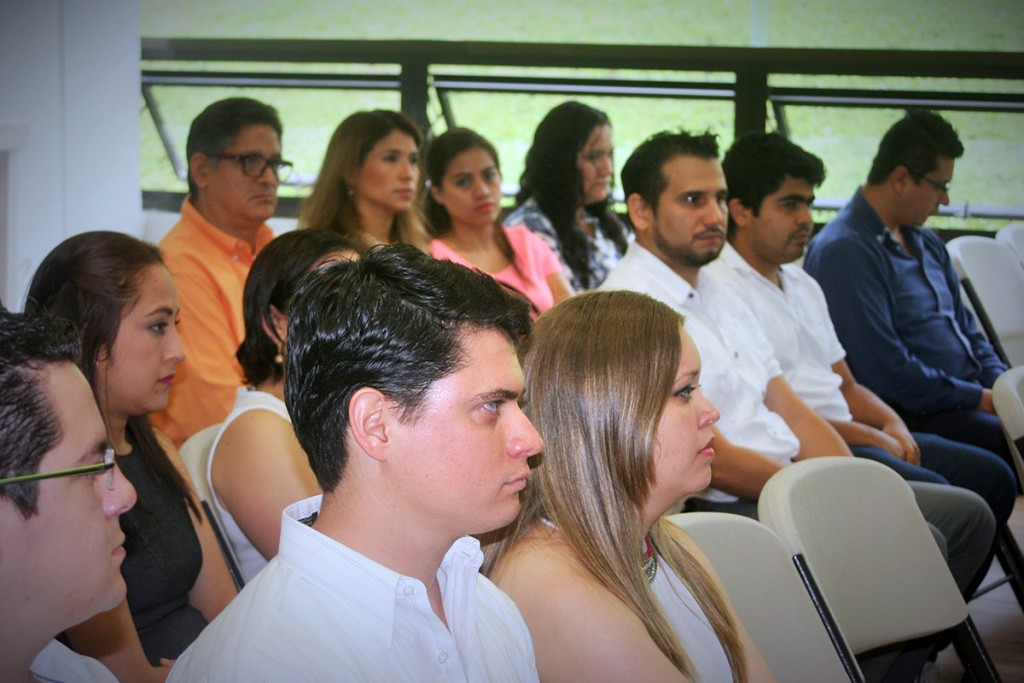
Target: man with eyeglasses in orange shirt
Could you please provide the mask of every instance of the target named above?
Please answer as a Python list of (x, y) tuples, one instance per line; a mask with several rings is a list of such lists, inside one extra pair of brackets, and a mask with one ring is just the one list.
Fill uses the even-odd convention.
[(255, 256), (274, 236), (266, 221), (275, 214), (278, 185), (289, 177), (293, 165), (281, 158), (282, 125), (274, 108), (250, 98), (230, 98), (210, 104), (192, 123), (187, 141), (189, 195), (183, 203), (181, 219), (158, 244), (177, 286), (181, 306), (180, 333), (187, 357), (178, 367), (167, 409), (152, 416), (153, 425), (168, 435), (178, 448), (190, 436), (209, 425), (221, 421), (230, 411), (243, 378), (235, 353), (244, 336), (242, 296), (245, 281)]
[(119, 517), (133, 506), (137, 497), (131, 484), (118, 472), (90, 386), (75, 364), (79, 353), (78, 336), (66, 321), (10, 313), (0, 307), (0, 587), (0, 677), (5, 681), (58, 680), (62, 681), (116, 683), (114, 676), (99, 661), (76, 654), (53, 639), (58, 633), (102, 611), (111, 609), (124, 599), (126, 588), (119, 568), (125, 555)]

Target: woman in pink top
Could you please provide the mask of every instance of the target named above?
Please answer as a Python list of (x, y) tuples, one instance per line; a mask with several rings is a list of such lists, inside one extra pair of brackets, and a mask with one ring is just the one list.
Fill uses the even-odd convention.
[(450, 260), (487, 273), (503, 284), (523, 294), (531, 303), (538, 314), (571, 295), (572, 291), (562, 272), (558, 259), (546, 244), (523, 226), (503, 228), (498, 221), (501, 195), (500, 185), (501, 179), (498, 156), (490, 142), (475, 132), (464, 128), (454, 128), (436, 138), (427, 151), (426, 166), (430, 187), (425, 199), (425, 210), (434, 239), (430, 241), (430, 252), (436, 258)]

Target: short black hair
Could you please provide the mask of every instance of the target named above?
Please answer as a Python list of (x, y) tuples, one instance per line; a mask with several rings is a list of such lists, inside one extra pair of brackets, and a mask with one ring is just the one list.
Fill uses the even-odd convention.
[[(754, 133), (744, 135), (736, 140), (724, 156), (722, 163), (730, 198), (736, 198), (757, 216), (765, 197), (777, 191), (788, 177), (806, 181), (813, 187), (819, 187), (824, 180), (826, 172), (822, 160), (794, 143), (779, 133)], [(729, 230), (735, 229), (730, 215)]]
[(957, 159), (963, 155), (964, 149), (957, 132), (949, 122), (935, 112), (921, 109), (911, 109), (884, 134), (872, 164), (867, 181), (869, 185), (879, 185), (899, 166), (904, 166), (917, 181), (938, 166), (938, 157)]
[(292, 230), (272, 240), (256, 257), (246, 279), (243, 294), (243, 315), (245, 330), (244, 338), (236, 353), (247, 383), (254, 386), (269, 379), (280, 380), (283, 376), (283, 367), (274, 360), (286, 340), (277, 339), (271, 313), (271, 305), (287, 315), (292, 297), (302, 277), (306, 275), (318, 261), (331, 254), (342, 251), (355, 251), (354, 247), (339, 233), (323, 229)]
[[(205, 108), (192, 122), (186, 144), (186, 164), (196, 153), (204, 153), (211, 156), (222, 153), (234, 140), (243, 129), (251, 125), (267, 125), (274, 129), (279, 139), (283, 138), (283, 127), (276, 111), (273, 107), (250, 98), (236, 97), (217, 101)], [(188, 183), (190, 195), (194, 198), (199, 192), (189, 169), (188, 174)]]
[(651, 207), (656, 208), (660, 196), (667, 186), (668, 181), (663, 171), (665, 163), (678, 156), (689, 156), (705, 159), (717, 159), (719, 152), (717, 135), (709, 131), (697, 135), (680, 129), (679, 131), (662, 131), (651, 136), (635, 149), (626, 162), (621, 173), (624, 196), (628, 199), (632, 194), (639, 194)]
[[(0, 308), (0, 479), (36, 472), (43, 457), (63, 439), (62, 425), (43, 384), (46, 368), (63, 363), (74, 364), (78, 362), (80, 349), (77, 331), (70, 322), (47, 315), (33, 315), (9, 312)], [(35, 482), (23, 482), (0, 486), (0, 498), (8, 498), (26, 519), (37, 513), (38, 490)]]
[(290, 310), (284, 398), (298, 439), (323, 490), (329, 493), (339, 484), (347, 461), (348, 410), (351, 398), (361, 387), (373, 387), (400, 406), (402, 419), (413, 420), (432, 383), (460, 369), (466, 350), (463, 345), (465, 334), (480, 330), (500, 330), (515, 344), (530, 328), (529, 304), (507, 292), (493, 278), (449, 261), (435, 260), (409, 244), (375, 246), (358, 260), (331, 265), (307, 275), (293, 298)]

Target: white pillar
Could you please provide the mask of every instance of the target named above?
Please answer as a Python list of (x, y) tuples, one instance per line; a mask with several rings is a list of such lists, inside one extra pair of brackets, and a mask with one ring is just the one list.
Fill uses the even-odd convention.
[(66, 237), (88, 230), (109, 229), (141, 235), (142, 217), (139, 179), (140, 39), (138, 0), (36, 0), (0, 3), (0, 141), (7, 137), (8, 152), (0, 148), (0, 183), (0, 241), (3, 276), (0, 280), (0, 296), (8, 308), (20, 311), (30, 277), (46, 253)]

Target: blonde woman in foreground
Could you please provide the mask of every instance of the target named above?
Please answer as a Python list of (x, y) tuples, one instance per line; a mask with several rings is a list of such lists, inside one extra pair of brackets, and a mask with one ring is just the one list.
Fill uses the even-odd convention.
[(526, 381), (525, 410), (546, 444), (524, 496), (520, 515), (489, 548), (485, 571), (518, 605), (531, 631), (542, 681), (770, 681), (775, 680), (734, 613), (707, 558), (685, 534), (662, 516), (682, 498), (708, 486), (714, 454), (711, 428), (720, 414), (699, 390), (700, 358), (677, 313), (646, 295), (618, 290), (578, 294), (541, 315), (522, 353)]

